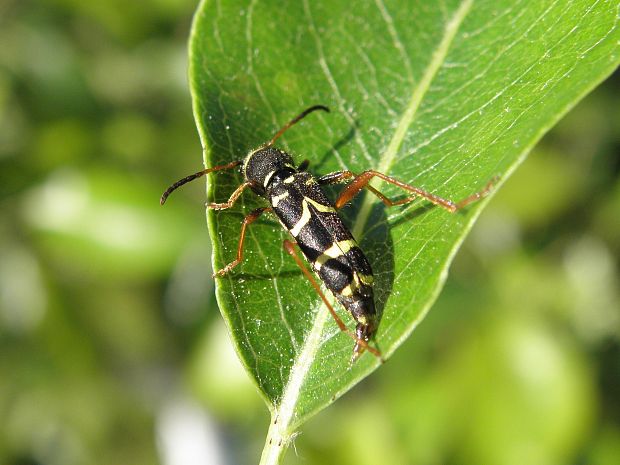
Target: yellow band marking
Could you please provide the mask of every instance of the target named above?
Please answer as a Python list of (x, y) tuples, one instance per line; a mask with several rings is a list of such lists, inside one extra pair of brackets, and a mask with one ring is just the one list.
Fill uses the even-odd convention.
[(277, 195), (273, 196), (271, 199), (272, 205), (275, 207), (277, 207), (278, 203), (282, 200), (286, 199), (289, 195), (289, 192), (285, 191), (284, 193)]
[(351, 297), (353, 294), (353, 290), (351, 284), (349, 284), (339, 292), (342, 296), (349, 297)]
[(313, 265), (316, 271), (319, 271), (323, 264), (324, 264), (330, 259), (337, 258), (341, 256), (346, 254), (350, 249), (356, 246), (355, 240), (350, 239), (335, 242), (316, 259)]
[(304, 197), (305, 199), (317, 209), (317, 211), (327, 213), (335, 212), (334, 208), (328, 205), (324, 205), (314, 200), (309, 197)]
[(353, 278), (352, 282), (343, 288), (339, 293), (344, 296), (347, 297), (351, 297), (355, 292), (359, 290), (360, 286), (360, 281), (359, 276), (357, 272), (353, 272)]
[(302, 214), (300, 219), (290, 231), (293, 237), (297, 237), (304, 226), (309, 222), (311, 218), (311, 214), (305, 197), (302, 201)]

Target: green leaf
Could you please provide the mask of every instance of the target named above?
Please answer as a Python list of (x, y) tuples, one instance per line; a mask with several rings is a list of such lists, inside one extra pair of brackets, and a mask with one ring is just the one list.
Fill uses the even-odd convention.
[[(195, 114), (209, 167), (241, 159), (250, 151), (271, 138), (281, 126), (306, 107), (317, 103), (331, 107), (332, 114), (314, 114), (287, 132), (277, 145), (293, 154), (296, 160), (310, 159), (310, 171), (321, 174), (346, 168), (356, 172), (374, 168), (443, 197), (458, 200), (482, 188), (494, 176), (500, 175), (498, 186), (519, 165), (538, 139), (572, 106), (615, 68), (619, 62), (618, 1), (516, 2), (511, 0), (444, 2), (381, 0), (352, 3), (344, 0), (287, 2), (231, 0), (224, 2), (203, 1), (196, 14), (190, 47), (190, 74)], [(349, 364), (353, 341), (340, 331), (281, 244), (287, 236), (276, 220), (266, 217), (249, 226), (243, 263), (217, 282), (217, 298), (240, 358), (270, 406), (274, 418), (262, 460), (274, 464), (297, 427), (379, 366), (377, 359), (366, 353), (352, 368)], [(487, 199), (455, 215), (417, 200), (406, 207), (385, 208), (374, 196), (366, 195), (342, 212), (375, 270), (377, 306), (383, 314), (376, 341), (387, 359), (420, 322), (439, 293), (454, 254)], [(215, 270), (234, 259), (243, 215), (265, 202), (247, 191), (232, 210), (207, 213), (213, 245)], [(207, 193), (210, 201), (225, 201), (242, 179), (237, 172), (210, 174)], [(375, 184), (392, 198), (403, 194), (392, 186)], [(337, 308), (347, 323), (352, 321), (342, 308)]]

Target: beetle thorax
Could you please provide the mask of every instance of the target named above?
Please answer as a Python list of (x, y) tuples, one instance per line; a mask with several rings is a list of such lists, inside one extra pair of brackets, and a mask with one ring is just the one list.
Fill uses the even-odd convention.
[(254, 190), (261, 194), (268, 185), (272, 176), (277, 172), (284, 169), (294, 169), (292, 157), (287, 153), (273, 147), (261, 148), (249, 154), (246, 158), (243, 165), (243, 174), (246, 180), (252, 183)]

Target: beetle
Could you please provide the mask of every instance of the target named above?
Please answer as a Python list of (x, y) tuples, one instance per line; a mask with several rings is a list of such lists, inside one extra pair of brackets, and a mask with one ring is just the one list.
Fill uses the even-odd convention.
[[(453, 213), (488, 194), (494, 181), (489, 182), (485, 188), (458, 202), (442, 198), (377, 171), (369, 170), (356, 174), (348, 170), (337, 171), (317, 178), (308, 172), (309, 161), (305, 160), (296, 167), (291, 155), (273, 146), (275, 142), (292, 126), (312, 112), (319, 110), (329, 112), (327, 106), (315, 105), (306, 109), (281, 128), (271, 140), (252, 151), (243, 159), (205, 169), (177, 181), (164, 192), (160, 200), (162, 206), (170, 194), (180, 186), (212, 172), (239, 168), (244, 180), (224, 203), (206, 203), (207, 208), (222, 210), (230, 208), (247, 188), (267, 200), (270, 206), (254, 209), (243, 219), (235, 260), (213, 274), (215, 278), (226, 274), (243, 261), (243, 246), (247, 227), (265, 213), (273, 213), (295, 241), (284, 240), (284, 248), (290, 254), (321, 298), (339, 327), (355, 341), (351, 362), (355, 362), (366, 349), (382, 361), (381, 351), (368, 345), (377, 332), (379, 320), (375, 305), (373, 289), (374, 279), (371, 265), (337, 212), (366, 187), (388, 207), (407, 204), (419, 196)], [(351, 314), (356, 324), (355, 331), (351, 332), (336, 312), (317, 281), (298, 255), (295, 246), (299, 248), (316, 275), (344, 308)], [(394, 202), (368, 183), (375, 177), (397, 186), (412, 195)], [(332, 204), (320, 186), (347, 182), (348, 184)]]

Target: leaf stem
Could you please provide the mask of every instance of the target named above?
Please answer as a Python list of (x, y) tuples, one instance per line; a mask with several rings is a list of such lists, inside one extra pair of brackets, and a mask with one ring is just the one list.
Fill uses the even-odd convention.
[(290, 441), (294, 435), (285, 433), (277, 422), (277, 413), (274, 413), (272, 419), (259, 465), (278, 465), (287, 449)]
[(291, 371), (289, 379), (285, 386), (281, 400), (272, 414), (272, 419), (261, 458), (260, 465), (275, 465), (279, 463), (291, 440), (296, 434), (292, 428), (295, 418), (295, 413), (299, 400), (302, 385), (310, 367), (316, 357), (321, 345), (321, 338), (325, 325), (330, 319), (330, 315), (325, 305), (320, 305), (313, 327), (307, 336), (303, 346), (297, 357), (297, 362)]

